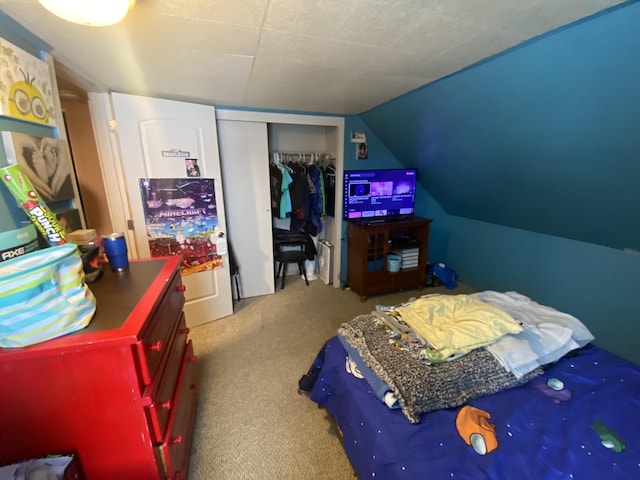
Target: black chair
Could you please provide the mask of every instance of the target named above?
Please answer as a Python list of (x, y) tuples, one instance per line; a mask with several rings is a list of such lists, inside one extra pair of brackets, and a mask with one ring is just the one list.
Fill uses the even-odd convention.
[(284, 288), (286, 272), (289, 264), (296, 263), (300, 273), (304, 278), (307, 286), (309, 285), (304, 264), (305, 260), (313, 260), (316, 254), (316, 250), (311, 236), (303, 232), (292, 232), (276, 228), (273, 233), (274, 255), (274, 259), (277, 263), (275, 278), (277, 280), (282, 272), (281, 289)]

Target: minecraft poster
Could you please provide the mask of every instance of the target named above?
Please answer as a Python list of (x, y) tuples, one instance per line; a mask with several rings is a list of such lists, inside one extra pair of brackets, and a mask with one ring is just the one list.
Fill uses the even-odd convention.
[(205, 178), (154, 179), (144, 178), (139, 180), (151, 257), (182, 255), (181, 274), (186, 275), (220, 267), (222, 263), (222, 256), (226, 251), (226, 243), (221, 243), (225, 235), (218, 229), (218, 217), (214, 189), (214, 180)]

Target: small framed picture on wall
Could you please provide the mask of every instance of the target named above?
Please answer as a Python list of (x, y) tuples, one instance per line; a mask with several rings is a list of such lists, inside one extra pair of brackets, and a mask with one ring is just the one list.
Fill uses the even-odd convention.
[(366, 143), (358, 143), (357, 146), (357, 159), (360, 160), (366, 160), (368, 157), (368, 144)]
[(51, 126), (56, 126), (56, 115), (50, 69), (47, 63), (4, 39), (0, 38), (0, 89), (0, 115)]
[(75, 197), (72, 174), (72, 166), (68, 147), (66, 142), (60, 139), (45, 137), (13, 132), (2, 132), (2, 139), (9, 164), (16, 164), (21, 167), (27, 177), (43, 200), (48, 203), (71, 199)]
[(366, 132), (362, 131), (351, 131), (351, 143), (366, 143), (367, 139), (366, 138)]

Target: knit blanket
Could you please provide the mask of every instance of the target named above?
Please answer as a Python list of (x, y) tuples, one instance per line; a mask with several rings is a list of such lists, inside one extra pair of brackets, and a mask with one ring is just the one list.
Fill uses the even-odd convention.
[(409, 351), (397, 348), (389, 339), (389, 333), (384, 327), (382, 321), (373, 314), (356, 316), (352, 321), (342, 324), (337, 333), (356, 349), (365, 363), (389, 388), (395, 395), (403, 413), (410, 422), (419, 423), (421, 414), (434, 410), (459, 406), (474, 398), (522, 385), (543, 373), (539, 367), (519, 379), (504, 368), (492, 354), (483, 348), (478, 348), (455, 360), (440, 364), (431, 364), (413, 356)]

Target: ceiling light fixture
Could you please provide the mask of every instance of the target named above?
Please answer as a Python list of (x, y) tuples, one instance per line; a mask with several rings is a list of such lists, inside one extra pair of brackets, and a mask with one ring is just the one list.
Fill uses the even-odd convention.
[(105, 26), (112, 25), (121, 21), (135, 4), (135, 0), (39, 0), (43, 7), (55, 15), (67, 21), (88, 26)]

